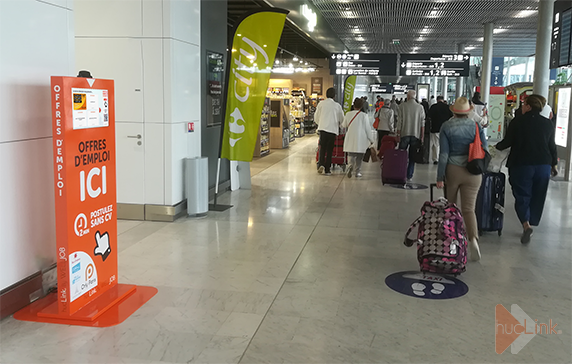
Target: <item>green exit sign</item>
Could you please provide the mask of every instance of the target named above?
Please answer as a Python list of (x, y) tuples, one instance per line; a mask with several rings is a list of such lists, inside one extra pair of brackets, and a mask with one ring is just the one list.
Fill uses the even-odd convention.
[(400, 40), (398, 39), (393, 39), (392, 41), (393, 45), (398, 45), (400, 44)]

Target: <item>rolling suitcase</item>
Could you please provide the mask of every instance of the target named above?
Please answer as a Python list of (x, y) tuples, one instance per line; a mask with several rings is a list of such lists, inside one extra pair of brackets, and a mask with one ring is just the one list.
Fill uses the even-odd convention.
[[(345, 133), (337, 135), (334, 143), (334, 147), (332, 155), (332, 169), (336, 165), (340, 166), (344, 172), (347, 164), (347, 156), (345, 152), (344, 154), (343, 148)], [(316, 157), (317, 168), (318, 167), (320, 148), (320, 144), (318, 146)]]
[(383, 157), (383, 163), (381, 167), (381, 174), (382, 184), (407, 184), (407, 178), (408, 154), (406, 150), (385, 150)]
[(398, 144), (397, 139), (396, 137), (388, 135), (387, 135), (382, 138), (379, 149), (378, 154), (379, 159), (383, 161), (383, 156), (386, 150), (391, 150), (396, 148)]
[(476, 212), (479, 234), (485, 231), (497, 231), (499, 236), (502, 234), (504, 215), (505, 189), (506, 179), (505, 173), (498, 173), (488, 172), (483, 175), (482, 183), (477, 197), (476, 208)]

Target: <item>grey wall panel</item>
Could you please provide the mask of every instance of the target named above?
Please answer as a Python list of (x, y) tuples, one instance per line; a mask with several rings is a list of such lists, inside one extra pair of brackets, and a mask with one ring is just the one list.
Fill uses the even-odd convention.
[[(207, 84), (206, 80), (207, 64), (207, 51), (211, 51), (221, 53), (226, 55), (227, 43), (227, 0), (221, 0), (214, 1), (210, 0), (201, 0), (201, 70), (204, 82), (201, 85), (201, 115), (202, 137), (202, 156), (208, 157), (209, 161), (209, 188), (214, 188), (216, 181), (216, 172), (218, 153), (220, 146), (220, 126), (207, 127), (207, 115), (208, 109), (206, 106)], [(222, 160), (221, 167), (220, 183), (230, 180), (229, 165), (228, 160)]]

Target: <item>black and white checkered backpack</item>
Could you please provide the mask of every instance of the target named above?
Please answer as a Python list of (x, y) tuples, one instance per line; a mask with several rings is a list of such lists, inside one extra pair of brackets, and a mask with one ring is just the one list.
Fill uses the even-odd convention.
[[(404, 244), (409, 247), (417, 242), (417, 253), (421, 271), (428, 272), (450, 274), (459, 274), (465, 272), (467, 260), (467, 239), (461, 211), (455, 204), (449, 203), (446, 199), (442, 198), (434, 202), (426, 201), (421, 209), (421, 216), (412, 223), (406, 234)], [(411, 239), (410, 234), (417, 227), (417, 239)]]

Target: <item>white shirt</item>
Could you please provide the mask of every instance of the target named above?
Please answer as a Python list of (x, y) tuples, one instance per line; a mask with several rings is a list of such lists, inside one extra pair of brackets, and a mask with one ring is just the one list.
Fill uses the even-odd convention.
[(548, 103), (544, 106), (543, 110), (540, 113), (540, 115), (546, 118), (550, 119), (550, 115), (553, 111), (549, 104)]
[(318, 131), (323, 131), (338, 135), (340, 125), (344, 118), (344, 114), (341, 105), (336, 102), (331, 98), (327, 98), (326, 100), (320, 102), (317, 107), (314, 116), (314, 120), (318, 127)]

